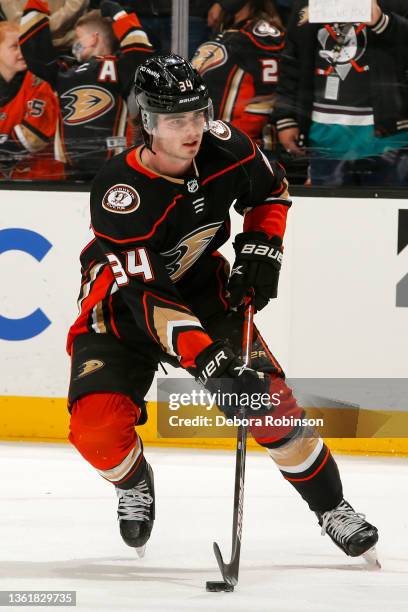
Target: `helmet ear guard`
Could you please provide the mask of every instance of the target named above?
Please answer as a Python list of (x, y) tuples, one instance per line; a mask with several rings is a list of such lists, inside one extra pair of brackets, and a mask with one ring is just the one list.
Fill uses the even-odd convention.
[(155, 121), (156, 117), (154, 114), (148, 111), (141, 108), (140, 110), (141, 122), (143, 128), (148, 134), (152, 134), (153, 130), (157, 123), (157, 121)]

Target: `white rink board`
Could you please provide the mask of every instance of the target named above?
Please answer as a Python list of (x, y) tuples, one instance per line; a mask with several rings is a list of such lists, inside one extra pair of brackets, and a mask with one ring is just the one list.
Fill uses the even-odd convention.
[(76, 301), (80, 285), (80, 274), (79, 255), (89, 235), (88, 193), (0, 191), (1, 228), (23, 228), (39, 233), (51, 243), (52, 247), (40, 263), (31, 256), (19, 251), (8, 251), (0, 255), (0, 314), (9, 318), (25, 317), (39, 307), (51, 321), (51, 325), (42, 333), (30, 339), (21, 341), (10, 341), (0, 340), (0, 363), (2, 373), (0, 395), (11, 396), (66, 397), (69, 360), (64, 348), (68, 328), (77, 315)]
[[(331, 199), (297, 197), (290, 212), (279, 298), (257, 316), (257, 323), (290, 377), (406, 377), (408, 373), (404, 339), (408, 336), (408, 311), (395, 306), (396, 284), (408, 271), (408, 248), (397, 257), (397, 235), (398, 209), (408, 208), (405, 200)], [(89, 237), (88, 193), (1, 191), (1, 229), (21, 228), (38, 233), (53, 245), (40, 263), (23, 251), (10, 250), (0, 254), (0, 316), (16, 319), (27, 316), (39, 307), (52, 322), (46, 330), (31, 339), (16, 341), (0, 339), (1, 396), (66, 397), (69, 361), (65, 351), (65, 341), (68, 327), (76, 315), (76, 302), (80, 281), (79, 254)], [(233, 229), (235, 233), (241, 230), (241, 218), (234, 214)], [(230, 255), (232, 250), (229, 244), (224, 251)]]
[(291, 377), (377, 377), (388, 378), (408, 376), (408, 362), (404, 346), (408, 331), (408, 308), (396, 308), (396, 285), (408, 272), (408, 248), (397, 255), (398, 210), (408, 208), (407, 200), (296, 198), (291, 219), (291, 229), (287, 243), (292, 253), (293, 263), (291, 274), (292, 285), (288, 371)]

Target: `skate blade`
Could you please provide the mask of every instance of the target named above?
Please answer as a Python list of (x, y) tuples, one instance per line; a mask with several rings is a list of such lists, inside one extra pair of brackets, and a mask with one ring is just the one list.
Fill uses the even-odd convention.
[(381, 565), (378, 559), (377, 552), (375, 547), (373, 547), (367, 551), (362, 555), (367, 564), (369, 565), (371, 569), (381, 569)]
[(136, 548), (135, 549), (139, 558), (143, 558), (145, 555), (145, 553), (146, 545), (143, 545), (143, 546)]

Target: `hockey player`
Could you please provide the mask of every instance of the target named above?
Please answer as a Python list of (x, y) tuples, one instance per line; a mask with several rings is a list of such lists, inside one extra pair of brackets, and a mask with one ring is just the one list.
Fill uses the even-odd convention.
[(203, 77), (208, 87), (214, 106), (215, 117), (232, 123), (260, 144), (262, 140), (262, 133), (272, 109), (273, 99), (279, 76), (279, 63), (280, 55), (285, 43), (285, 35), (277, 12), (271, 0), (225, 0), (221, 3), (224, 8), (223, 17), (223, 29), (214, 40), (202, 44), (197, 50), (192, 61), (193, 65)]
[[(20, 42), (24, 56), (30, 69), (37, 75), (49, 82), (57, 92), (62, 107), (55, 143), (56, 158), (68, 165), (72, 177), (86, 180), (93, 177), (103, 162), (126, 148), (128, 128), (128, 113), (126, 101), (130, 92), (135, 68), (154, 51), (135, 14), (128, 15), (118, 3), (103, 0), (100, 5), (101, 12), (93, 11), (81, 17), (76, 26), (76, 41), (72, 49), (76, 59), (58, 57), (52, 45), (49, 26), (48, 5), (42, 0), (28, 0), (21, 23), (22, 31)], [(120, 53), (112, 55), (116, 37), (120, 43)], [(112, 24), (106, 17), (112, 18)]]
[[(73, 360), (68, 404), (71, 412), (70, 441), (101, 476), (114, 485), (119, 499), (118, 515), (122, 537), (129, 546), (140, 548), (148, 541), (153, 524), (155, 503), (152, 470), (144, 456), (143, 444), (134, 427), (147, 421), (144, 398), (160, 359), (180, 365), (211, 388), (219, 378), (230, 380), (236, 392), (278, 392), (282, 400), (275, 413), (297, 416), (303, 414), (286, 383), (282, 370), (258, 331), (254, 330), (253, 369), (244, 368), (239, 357), (242, 325), (242, 301), (250, 288), (255, 290), (255, 307), (260, 310), (276, 297), (287, 211), (291, 204), (282, 168), (271, 167), (249, 137), (225, 122), (211, 120), (212, 106), (205, 83), (188, 61), (174, 55), (153, 57), (138, 68), (135, 85), (146, 144), (132, 148), (109, 161), (97, 176), (91, 192), (91, 216), (92, 238), (81, 254), (82, 280), (79, 302), (80, 314), (70, 330), (67, 348)], [(338, 469), (329, 449), (316, 434), (289, 426), (278, 431), (252, 431), (259, 443), (266, 448), (282, 473), (317, 515), (321, 527), (350, 556), (360, 556), (377, 542), (377, 530), (344, 500)], [(216, 251), (229, 237), (229, 210), (232, 206), (244, 216), (243, 232), (235, 236), (236, 259), (229, 285), (226, 260)], [(220, 408), (230, 417), (237, 409), (221, 404)]]
[(51, 141), (54, 135), (58, 114), (58, 100), (49, 85), (28, 71), (19, 46), (19, 25), (1, 21), (0, 26), (0, 179), (25, 180), (53, 180), (61, 178), (63, 167), (53, 160)]

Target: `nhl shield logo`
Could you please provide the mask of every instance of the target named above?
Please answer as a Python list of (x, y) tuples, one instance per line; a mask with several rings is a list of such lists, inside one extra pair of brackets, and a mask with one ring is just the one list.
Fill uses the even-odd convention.
[(197, 179), (189, 179), (187, 183), (187, 188), (189, 193), (195, 193), (199, 188), (198, 182)]

